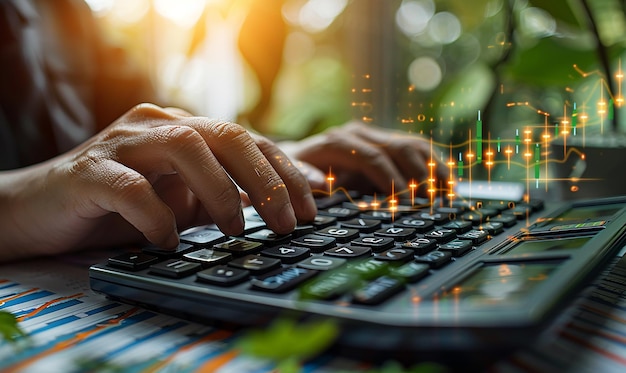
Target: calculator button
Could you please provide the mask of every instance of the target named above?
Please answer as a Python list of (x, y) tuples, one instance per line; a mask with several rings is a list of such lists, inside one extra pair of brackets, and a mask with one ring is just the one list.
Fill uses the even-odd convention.
[(210, 246), (214, 244), (222, 241), (226, 239), (226, 237), (221, 231), (214, 229), (210, 229), (209, 226), (203, 226), (191, 228), (180, 233), (180, 242), (196, 245), (205, 246)]
[(352, 241), (351, 240), (351, 244), (355, 246), (362, 246), (369, 247), (375, 252), (379, 252), (391, 248), (394, 244), (394, 240), (391, 238), (385, 237), (367, 236), (363, 236), (365, 237), (360, 237)]
[(277, 246), (270, 248), (266, 249), (261, 252), (261, 255), (273, 258), (278, 259), (283, 263), (292, 264), (304, 259), (310, 256), (310, 251), (308, 248), (291, 246)]
[(388, 272), (389, 266), (388, 262), (370, 258), (366, 260), (360, 261), (352, 262), (348, 264), (348, 270), (353, 273), (364, 279), (372, 279), (384, 275)]
[(212, 249), (205, 248), (196, 251), (190, 252), (184, 255), (183, 258), (190, 261), (199, 263), (205, 268), (219, 264), (223, 264), (232, 259), (232, 254), (225, 252)]
[(433, 221), (426, 220), (407, 217), (408, 218), (404, 218), (397, 220), (393, 225), (397, 227), (402, 227), (415, 229), (419, 233), (424, 233), (430, 230), (435, 226)]
[(262, 229), (255, 232), (245, 235), (245, 238), (250, 241), (259, 242), (267, 246), (278, 245), (287, 242), (291, 239), (291, 234), (283, 235), (276, 234), (276, 233), (269, 229)]
[(418, 256), (415, 257), (415, 261), (419, 263), (423, 263), (427, 264), (432, 268), (438, 268), (448, 263), (451, 259), (451, 253), (446, 251), (433, 251), (424, 255)]
[(313, 234), (309, 234), (301, 237), (296, 238), (291, 241), (292, 245), (297, 246), (309, 248), (313, 253), (318, 253), (336, 246), (336, 239), (331, 237), (327, 237), (319, 235)]
[(381, 221), (379, 220), (357, 218), (353, 219), (340, 223), (341, 227), (346, 228), (356, 229), (360, 232), (365, 233), (371, 233), (375, 231), (381, 227)]
[(365, 256), (369, 256), (371, 253), (371, 248), (367, 247), (352, 246), (346, 245), (340, 245), (340, 246), (324, 251), (324, 255), (328, 255), (330, 256), (346, 258), (347, 259), (360, 257)]
[(423, 220), (426, 220), (434, 222), (436, 224), (443, 224), (449, 221), (449, 214), (435, 213), (437, 212), (433, 213), (423, 211), (412, 215), (412, 217)]
[(406, 248), (399, 247), (395, 247), (376, 254), (374, 255), (374, 259), (385, 261), (395, 262), (400, 263), (406, 262), (413, 259), (414, 255), (414, 251), (410, 249)]
[(318, 215), (314, 218), (313, 225), (316, 229), (321, 229), (332, 225), (336, 223), (337, 222), (337, 218), (336, 217), (328, 216)]
[(426, 234), (425, 235), (426, 238), (434, 239), (438, 242), (440, 243), (444, 243), (450, 241), (456, 237), (456, 233), (454, 230), (441, 228), (443, 229), (437, 229), (430, 232)]
[(457, 234), (465, 233), (466, 232), (472, 229), (472, 223), (468, 221), (459, 220), (455, 220), (447, 223), (442, 226), (443, 228), (448, 229), (455, 230)]
[(268, 258), (256, 255), (247, 255), (247, 256), (235, 259), (228, 263), (229, 266), (247, 270), (254, 274), (258, 274), (263, 273), (276, 268), (280, 266), (280, 260), (272, 258)]
[(143, 253), (125, 253), (108, 259), (108, 264), (115, 267), (126, 269), (130, 270), (135, 271), (147, 268), (151, 265), (158, 261), (158, 257), (150, 255)]
[(198, 282), (199, 281), (221, 286), (230, 286), (238, 284), (248, 279), (250, 272), (246, 270), (221, 265), (201, 271), (196, 274)]
[(478, 230), (472, 230), (470, 231), (465, 233), (457, 236), (461, 240), (467, 240), (471, 241), (472, 244), (477, 245), (481, 244), (482, 243), (488, 239), (488, 234), (486, 231)]
[(390, 227), (388, 228), (384, 228), (374, 232), (374, 236), (384, 237), (388, 237), (393, 239), (396, 241), (406, 241), (411, 239), (415, 237), (416, 233), (415, 229), (411, 228), (395, 227)]
[(352, 295), (352, 301), (355, 303), (369, 305), (374, 305), (379, 304), (388, 299), (392, 296), (400, 292), (405, 287), (399, 279), (387, 276), (382, 276), (366, 284), (355, 291)]
[(346, 220), (357, 217), (361, 211), (340, 207), (332, 207), (325, 210), (318, 211), (319, 215), (329, 216), (337, 218), (339, 220)]
[(242, 239), (235, 238), (224, 242), (214, 245), (214, 248), (223, 251), (228, 252), (232, 254), (237, 257), (251, 254), (256, 253), (263, 248), (263, 244), (258, 242), (254, 242)]
[(502, 214), (495, 217), (490, 218), (488, 222), (494, 222), (503, 224), (504, 227), (510, 227), (514, 226), (517, 222), (517, 218), (513, 215)]
[(364, 219), (369, 219), (378, 220), (384, 223), (390, 223), (397, 217), (394, 213), (386, 211), (370, 211), (372, 212), (364, 213), (360, 214), (360, 217)]
[(359, 279), (355, 274), (344, 272), (331, 272), (326, 275), (324, 275), (317, 277), (306, 283), (301, 287), (299, 289), (300, 298), (307, 299), (320, 299), (325, 300), (334, 299), (344, 294), (353, 289), (357, 286)]
[(156, 274), (168, 277), (175, 278), (181, 278), (192, 274), (196, 272), (201, 269), (201, 265), (198, 263), (194, 263), (177, 259), (169, 259), (167, 261), (151, 265), (150, 268), (150, 272)]
[(288, 268), (283, 268), (261, 277), (250, 279), (251, 287), (257, 290), (261, 290), (276, 293), (283, 293), (292, 289), (303, 282), (311, 278), (317, 274), (317, 271), (295, 267)]
[(341, 243), (345, 243), (350, 241), (359, 237), (359, 231), (355, 229), (343, 228), (329, 227), (320, 230), (316, 232), (316, 234), (330, 237), (335, 238), (337, 242)]
[(398, 267), (391, 267), (389, 271), (389, 275), (399, 278), (406, 282), (412, 283), (417, 281), (429, 274), (430, 266), (424, 263), (409, 262), (405, 264)]
[(148, 246), (143, 248), (142, 251), (147, 254), (157, 256), (161, 258), (177, 258), (190, 251), (196, 250), (196, 248), (191, 244), (180, 242), (178, 246), (173, 250), (169, 250), (161, 248), (157, 246)]
[(467, 252), (472, 249), (472, 241), (468, 240), (455, 239), (455, 240), (449, 242), (445, 244), (440, 245), (439, 250), (444, 251), (450, 252), (453, 257), (457, 257), (461, 256)]
[(312, 256), (302, 261), (297, 264), (299, 267), (314, 270), (324, 271), (328, 271), (342, 266), (346, 263), (346, 259), (327, 256)]
[(499, 222), (489, 221), (478, 226), (478, 229), (481, 230), (487, 231), (489, 235), (494, 236), (499, 234), (503, 232), (503, 224)]
[(404, 243), (403, 242), (402, 246), (414, 250), (415, 254), (422, 255), (427, 253), (436, 249), (437, 245), (437, 241), (435, 239), (420, 237)]

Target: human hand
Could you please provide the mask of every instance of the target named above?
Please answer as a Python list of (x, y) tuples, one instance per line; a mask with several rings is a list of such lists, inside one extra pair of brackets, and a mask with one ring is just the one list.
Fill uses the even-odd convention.
[(12, 258), (61, 252), (85, 247), (106, 246), (136, 241), (142, 234), (151, 242), (164, 248), (174, 248), (178, 242), (177, 231), (190, 226), (215, 222), (226, 235), (241, 234), (243, 227), (240, 187), (272, 230), (278, 233), (288, 233), (295, 227), (297, 219), (312, 220), (317, 212), (308, 182), (274, 144), (259, 136), (252, 137), (240, 125), (195, 117), (176, 109), (163, 109), (153, 105), (144, 104), (135, 107), (104, 130), (77, 148), (41, 164), (4, 173), (0, 178), (0, 204), (4, 210), (0, 215), (0, 258)]
[(281, 143), (281, 147), (298, 166), (309, 181), (313, 189), (327, 190), (327, 173), (331, 171), (335, 179), (334, 185), (366, 193), (375, 192), (390, 193), (392, 180), (396, 187), (396, 192), (400, 188), (407, 187), (411, 181), (421, 184), (418, 191), (425, 192), (428, 185), (427, 179), (431, 177), (431, 168), (427, 165), (433, 161), (432, 177), (438, 180), (446, 180), (445, 171), (436, 155), (432, 154), (430, 144), (422, 137), (402, 132), (372, 127), (359, 122), (350, 122), (342, 126), (337, 127), (299, 142)]

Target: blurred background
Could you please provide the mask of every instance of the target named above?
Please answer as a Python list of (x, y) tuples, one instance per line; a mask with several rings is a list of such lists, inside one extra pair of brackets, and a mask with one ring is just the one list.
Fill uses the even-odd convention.
[[(442, 159), (459, 168), (458, 177), (467, 177), (467, 165), (484, 158), (473, 172), (495, 178), (531, 180), (539, 172), (532, 166), (541, 164), (547, 184), (549, 157), (556, 157), (549, 147), (566, 142), (584, 149), (594, 136), (609, 138), (624, 129), (622, 84), (626, 33), (625, 2), (617, 0), (194, 0), (86, 0), (113, 41), (129, 49), (151, 75), (162, 93), (175, 103), (201, 115), (236, 120), (277, 139), (299, 139), (355, 118), (374, 125), (425, 135), (439, 145)], [(566, 147), (560, 157), (568, 156)]]

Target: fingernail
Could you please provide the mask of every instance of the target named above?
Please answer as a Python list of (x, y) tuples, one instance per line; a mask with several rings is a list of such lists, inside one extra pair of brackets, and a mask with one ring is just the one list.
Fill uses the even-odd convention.
[(294, 230), (296, 226), (297, 222), (293, 209), (292, 205), (289, 203), (285, 204), (279, 213), (278, 219), (278, 223), (283, 232), (290, 232)]

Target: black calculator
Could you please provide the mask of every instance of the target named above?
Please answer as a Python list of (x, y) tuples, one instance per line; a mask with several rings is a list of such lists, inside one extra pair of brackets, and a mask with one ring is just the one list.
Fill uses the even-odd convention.
[(538, 200), (462, 199), (405, 200), (338, 192), (318, 199), (318, 215), (313, 222), (300, 225), (290, 235), (278, 235), (268, 229), (253, 208), (245, 208), (246, 230), (240, 237), (225, 236), (216, 226), (195, 227), (180, 233), (181, 242), (176, 251), (165, 251), (153, 246), (134, 249), (90, 267), (90, 282), (93, 290), (114, 299), (185, 318), (227, 325), (264, 325), (279, 317), (334, 319), (340, 330), (335, 348), (348, 354), (377, 359), (460, 356), (505, 353), (529, 343), (615, 256), (626, 242), (626, 196), (551, 205)]

